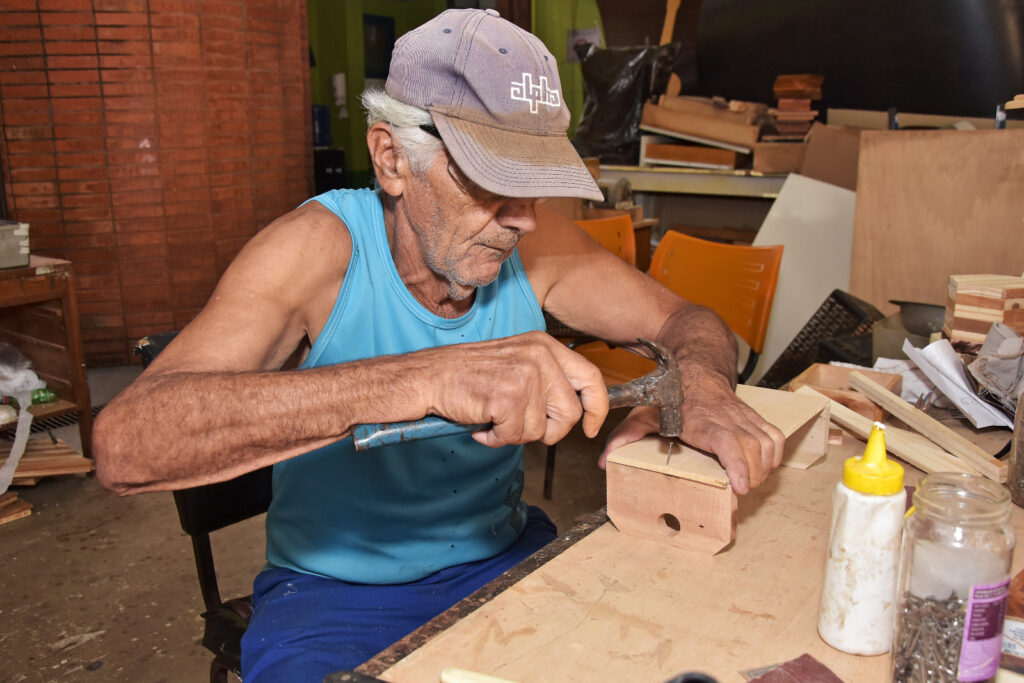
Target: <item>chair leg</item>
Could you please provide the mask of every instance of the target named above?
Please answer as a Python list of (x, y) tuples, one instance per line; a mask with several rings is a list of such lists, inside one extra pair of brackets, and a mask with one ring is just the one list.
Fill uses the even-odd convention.
[(752, 374), (757, 365), (760, 354), (751, 349), (748, 356), (745, 366), (738, 376), (737, 384), (745, 384)]
[(554, 468), (556, 452), (556, 443), (548, 446), (547, 451), (544, 483), (543, 488), (543, 499), (550, 500), (552, 496), (552, 491)]
[(228, 683), (231, 668), (227, 665), (216, 658), (211, 661), (210, 672), (210, 683)]

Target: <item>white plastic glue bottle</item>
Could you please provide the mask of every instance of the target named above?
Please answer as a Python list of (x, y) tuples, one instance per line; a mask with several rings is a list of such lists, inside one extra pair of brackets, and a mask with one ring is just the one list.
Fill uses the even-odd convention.
[(898, 566), (902, 533), (906, 509), (906, 496), (903, 486), (903, 467), (886, 457), (884, 426), (876, 422), (870, 434), (863, 456), (846, 459), (842, 481), (837, 483), (833, 497), (833, 515), (818, 624), (819, 635), (832, 647), (851, 654), (876, 655), (888, 652), (892, 642)]

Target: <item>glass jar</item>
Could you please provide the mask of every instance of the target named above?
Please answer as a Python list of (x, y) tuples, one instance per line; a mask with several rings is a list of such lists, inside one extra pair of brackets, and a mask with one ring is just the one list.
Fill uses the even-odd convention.
[(971, 474), (933, 473), (921, 479), (913, 496), (914, 505), (905, 524), (897, 593), (897, 610), (893, 651), (893, 681), (927, 683), (994, 680), (998, 667), (1015, 536), (1009, 521), (1010, 497), (1006, 488), (986, 478)]
[(1020, 507), (1024, 508), (1024, 396), (1020, 396), (1016, 408), (1011, 448), (1009, 456), (1010, 462), (1008, 470), (1007, 486), (1013, 503)]

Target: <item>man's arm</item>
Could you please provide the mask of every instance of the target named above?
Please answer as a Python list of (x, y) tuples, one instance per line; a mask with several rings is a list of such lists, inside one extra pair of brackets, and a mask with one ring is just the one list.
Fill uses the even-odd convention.
[(331, 213), (312, 202), (266, 227), (246, 246), (225, 273), (206, 307), (134, 382), (105, 407), (95, 423), (94, 438), (98, 475), (103, 485), (121, 494), (181, 488), (228, 479), (345, 438), (355, 424), (415, 420), (434, 413), (462, 423), (495, 423), (492, 429), (474, 436), (487, 445), (559, 440), (583, 414), (576, 391), (592, 396), (585, 427), (595, 435), (608, 409), (596, 368), (539, 332), (503, 340), (461, 345), (297, 371), (277, 371), (304, 337), (314, 341), (333, 309), (352, 250), (346, 227)]
[[(784, 436), (735, 396), (737, 349), (734, 335), (716, 313), (686, 301), (598, 245), (569, 220), (542, 205), (538, 207), (538, 229), (522, 241), (519, 249), (541, 305), (566, 325), (621, 345), (634, 345), (637, 337), (653, 338), (675, 352), (683, 377), (684, 403), (683, 408), (684, 442), (719, 456), (737, 493), (744, 493), (761, 482), (782, 459)], [(612, 433), (599, 462), (603, 465), (607, 452), (657, 431), (658, 421), (656, 408), (637, 408)]]

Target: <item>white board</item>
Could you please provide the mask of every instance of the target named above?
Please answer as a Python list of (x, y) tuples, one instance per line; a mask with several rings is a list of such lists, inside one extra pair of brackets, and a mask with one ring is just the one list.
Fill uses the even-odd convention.
[(849, 290), (854, 222), (855, 192), (796, 174), (790, 174), (753, 241), (754, 245), (784, 245), (783, 258), (763, 352), (756, 368), (748, 383), (756, 384), (792, 341), (833, 289)]

